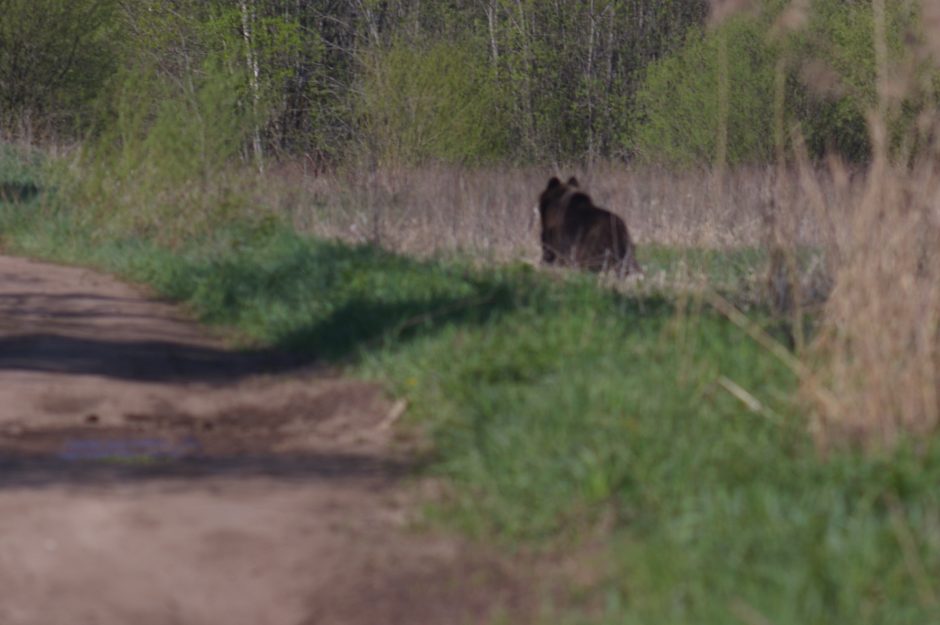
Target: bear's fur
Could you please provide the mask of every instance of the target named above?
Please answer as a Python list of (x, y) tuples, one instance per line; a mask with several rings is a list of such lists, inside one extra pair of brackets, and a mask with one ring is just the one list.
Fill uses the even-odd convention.
[(552, 177), (539, 197), (538, 210), (541, 221), (542, 262), (546, 264), (569, 265), (593, 271), (605, 271), (614, 268), (620, 276), (643, 272), (635, 257), (635, 248), (624, 221), (618, 216), (594, 205), (590, 197), (580, 189), (577, 179), (573, 177), (563, 184), (557, 177)]

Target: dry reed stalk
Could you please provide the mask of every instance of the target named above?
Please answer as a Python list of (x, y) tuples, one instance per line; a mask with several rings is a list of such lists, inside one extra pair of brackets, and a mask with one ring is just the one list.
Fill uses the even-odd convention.
[[(914, 70), (890, 67), (885, 40), (885, 0), (872, 0), (873, 36), (877, 74), (877, 105), (868, 118), (873, 154), (862, 194), (841, 206), (826, 207), (830, 215), (837, 214), (840, 219), (828, 244), (834, 267), (835, 287), (826, 306), (822, 326), (807, 360), (815, 370), (812, 379), (824, 383), (832, 402), (820, 402), (815, 388), (803, 388), (815, 406), (813, 429), (821, 450), (847, 443), (870, 449), (887, 449), (903, 437), (928, 435), (938, 426), (938, 346), (940, 339), (940, 175), (936, 148), (915, 166), (897, 162), (889, 139), (888, 122), (898, 109), (903, 95), (889, 76), (907, 74)], [(807, 197), (815, 197), (812, 175), (802, 176)], [(938, 129), (935, 112), (927, 112), (935, 137)], [(934, 2), (925, 3), (929, 22)], [(839, 176), (837, 161), (833, 161), (835, 178)]]
[(823, 326), (813, 348), (810, 361), (815, 364), (816, 377), (824, 381), (836, 403), (825, 405), (816, 402), (815, 420), (821, 448), (828, 448), (840, 441), (857, 442), (868, 448), (890, 446), (903, 434), (923, 435), (935, 429), (938, 422), (937, 372), (940, 329), (940, 181), (931, 164), (912, 170), (882, 162), (872, 166), (864, 196), (846, 215), (841, 236), (835, 237), (835, 287), (826, 306)]

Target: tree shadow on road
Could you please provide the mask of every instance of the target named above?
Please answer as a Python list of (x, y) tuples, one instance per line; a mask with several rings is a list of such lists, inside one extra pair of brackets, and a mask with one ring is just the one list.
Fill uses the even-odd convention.
[(94, 375), (128, 381), (151, 382), (198, 382), (221, 383), (259, 374), (284, 373), (313, 365), (315, 356), (274, 349), (248, 350), (233, 350), (196, 345), (171, 340), (121, 341), (62, 335), (54, 332), (0, 337), (0, 371), (23, 371), (70, 375)]
[(280, 454), (233, 454), (206, 456), (198, 455), (177, 459), (134, 456), (76, 460), (63, 458), (54, 453), (47, 455), (34, 454), (26, 455), (0, 451), (0, 489), (21, 488), (36, 488), (61, 485), (74, 486), (106, 486), (131, 481), (190, 482), (194, 480), (270, 478), (282, 483), (307, 483), (319, 481), (338, 483), (346, 481), (387, 482), (411, 474), (416, 468), (415, 463), (376, 455), (344, 452), (315, 452)]

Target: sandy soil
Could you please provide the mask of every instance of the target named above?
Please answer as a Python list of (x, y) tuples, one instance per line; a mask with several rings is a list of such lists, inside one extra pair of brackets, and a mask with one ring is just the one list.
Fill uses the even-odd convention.
[(84, 270), (0, 256), (0, 625), (260, 625), (481, 623), (507, 613), (512, 621), (527, 611), (524, 587), (510, 565), (454, 538), (413, 529), (413, 482), (407, 455), (392, 443), (390, 421), (399, 411), (378, 389), (274, 353), (234, 353), (175, 310), (112, 278)]

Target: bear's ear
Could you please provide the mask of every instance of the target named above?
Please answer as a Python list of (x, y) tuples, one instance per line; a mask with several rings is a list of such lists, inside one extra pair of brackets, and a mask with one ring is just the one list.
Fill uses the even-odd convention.
[(547, 190), (551, 190), (556, 188), (560, 186), (561, 182), (558, 178), (553, 176), (549, 181), (548, 183)]
[(573, 177), (570, 177), (567, 184), (570, 186), (575, 187), (579, 187), (579, 183), (576, 177), (572, 176)]

